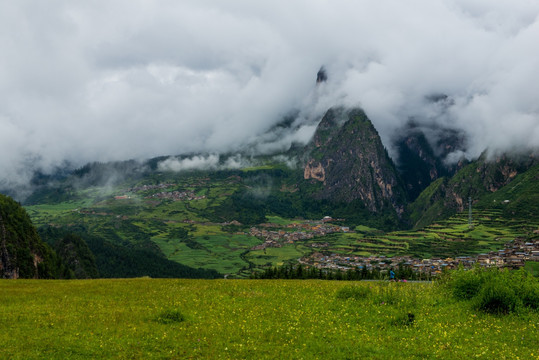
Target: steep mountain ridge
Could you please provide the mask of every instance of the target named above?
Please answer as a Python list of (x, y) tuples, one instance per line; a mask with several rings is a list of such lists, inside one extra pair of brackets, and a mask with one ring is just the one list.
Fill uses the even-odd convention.
[(389, 206), (401, 217), (406, 201), (406, 195), (394, 165), (382, 143), (378, 133), (364, 111), (358, 108), (351, 109), (337, 108), (331, 108), (325, 115), (321, 121), (311, 141), (304, 149), (303, 162), (303, 179), (312, 183), (319, 182), (323, 184), (322, 189), (312, 195), (318, 199), (328, 199), (332, 201), (349, 202), (360, 199), (368, 210), (376, 213)]
[(456, 162), (447, 162), (447, 156), (452, 153), (458, 150), (462, 150), (464, 146), (462, 135), (455, 131), (450, 129), (443, 129), (437, 128), (435, 134), (435, 139), (429, 139), (427, 135), (423, 129), (413, 123), (409, 123), (399, 134), (401, 134), (393, 142), (397, 152), (397, 168), (406, 188), (410, 201), (415, 200), (423, 190), (427, 188), (432, 182), (442, 177), (451, 177), (460, 169), (468, 163), (464, 158)]

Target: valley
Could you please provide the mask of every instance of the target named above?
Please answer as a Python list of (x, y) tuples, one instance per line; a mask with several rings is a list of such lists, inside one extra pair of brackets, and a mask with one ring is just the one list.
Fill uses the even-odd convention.
[[(137, 276), (170, 277), (197, 276), (247, 278), (274, 267), (305, 265), (329, 271), (368, 267), (384, 271), (390, 267), (406, 265), (418, 271), (429, 268), (429, 276), (440, 274), (443, 269), (476, 263), (480, 254), (487, 254), (488, 263), (534, 269), (537, 258), (528, 249), (516, 259), (495, 259), (498, 253), (513, 242), (535, 243), (539, 237), (539, 165), (533, 152), (511, 153), (494, 156), (487, 151), (473, 161), (462, 159), (457, 163), (447, 163), (418, 127), (403, 131), (395, 159), (391, 158), (374, 126), (362, 109), (335, 107), (326, 111), (309, 142), (271, 155), (251, 155), (247, 153), (211, 154), (190, 154), (104, 163), (89, 163), (81, 168), (52, 175), (35, 174), (33, 192), (25, 198), (23, 205), (43, 240), (58, 252), (68, 254), (74, 267), (79, 263), (77, 249), (79, 245), (93, 254), (100, 277), (132, 277)], [(462, 145), (458, 134), (440, 129), (443, 135), (435, 145), (449, 150)], [(62, 239), (70, 236), (74, 244), (64, 244)], [(349, 258), (354, 258), (353, 266), (342, 265)]]
[[(263, 167), (232, 171), (209, 172), (197, 171), (178, 173), (154, 173), (142, 179), (128, 180), (111, 187), (92, 186), (79, 189), (67, 187), (69, 200), (24, 206), (37, 228), (54, 227), (74, 232), (84, 237), (90, 234), (126, 247), (146, 249), (175, 262), (195, 268), (211, 269), (229, 277), (245, 278), (268, 267), (302, 263), (328, 269), (335, 268), (336, 259), (354, 258), (357, 264), (384, 269), (389, 267), (394, 257), (393, 267), (400, 263), (431, 265), (432, 260), (437, 264), (435, 271), (440, 272), (440, 265), (458, 257), (468, 257), (500, 250), (517, 237), (536, 241), (539, 237), (534, 231), (539, 229), (539, 219), (531, 218), (526, 221), (504, 217), (504, 207), (510, 205), (500, 200), (495, 206), (474, 206), (472, 228), (468, 227), (468, 212), (459, 213), (420, 229), (386, 231), (362, 224), (357, 224), (336, 216), (326, 208), (310, 210), (307, 214), (319, 216), (314, 218), (286, 217), (286, 212), (293, 209), (281, 209), (272, 205), (290, 194), (286, 186), (293, 178), (293, 172), (282, 168), (280, 164), (267, 164)], [(246, 209), (233, 201), (241, 201), (251, 191), (262, 193)], [(321, 264), (320, 258), (324, 258), (325, 265)], [(341, 271), (351, 267), (341, 266)]]

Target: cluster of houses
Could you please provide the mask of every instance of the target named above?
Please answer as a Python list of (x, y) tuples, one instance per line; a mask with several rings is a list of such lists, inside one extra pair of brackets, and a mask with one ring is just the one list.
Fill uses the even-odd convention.
[(415, 272), (427, 274), (434, 276), (441, 273), (444, 269), (454, 269), (460, 266), (469, 268), (478, 264), (485, 267), (500, 267), (518, 268), (524, 266), (526, 261), (539, 261), (539, 240), (527, 241), (524, 239), (518, 238), (505, 245), (504, 249), (474, 256), (465, 256), (450, 258), (415, 259), (408, 256), (400, 256), (396, 257), (374, 256), (366, 257), (337, 254), (326, 255), (320, 252), (316, 252), (299, 260), (302, 265), (313, 266), (319, 269), (339, 270), (344, 271), (358, 267), (361, 269), (365, 267), (369, 270), (376, 268), (381, 270), (385, 270), (402, 266), (409, 267)]
[[(147, 199), (166, 199), (176, 201), (188, 201), (205, 199), (207, 196), (196, 196), (193, 191), (162, 191), (145, 197)], [(172, 187), (176, 187), (179, 185), (172, 183), (159, 183), (161, 184), (149, 185), (142, 185), (129, 188), (125, 189), (123, 193), (135, 193), (148, 191), (155, 190), (164, 190)], [(199, 181), (194, 184), (190, 185), (186, 185), (186, 187), (192, 187), (196, 188), (204, 185), (209, 179), (199, 179)], [(131, 195), (119, 195), (114, 197), (115, 200), (120, 200), (131, 199)]]
[(265, 242), (252, 248), (251, 250), (261, 250), (270, 247), (281, 247), (285, 244), (295, 243), (295, 241), (306, 240), (338, 232), (350, 232), (349, 228), (335, 225), (329, 224), (324, 219), (320, 221), (312, 221), (301, 223), (293, 223), (286, 226), (286, 230), (267, 230), (269, 229), (282, 228), (282, 226), (280, 225), (268, 223), (259, 225), (261, 228), (253, 227), (251, 228), (249, 234), (256, 237), (263, 239)]
[(169, 183), (159, 183), (161, 184), (153, 185), (143, 185), (126, 189), (126, 192), (137, 192), (153, 190), (158, 189), (165, 189), (170, 187), (175, 186), (175, 184)]
[(179, 201), (183, 200), (184, 201), (201, 200), (206, 198), (206, 196), (198, 196), (192, 191), (171, 191), (169, 192), (162, 192), (156, 193), (146, 197), (146, 198), (169, 199), (167, 200)]

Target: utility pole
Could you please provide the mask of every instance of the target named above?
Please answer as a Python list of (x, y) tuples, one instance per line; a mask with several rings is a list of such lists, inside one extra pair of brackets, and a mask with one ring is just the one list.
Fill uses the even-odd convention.
[(472, 216), (472, 199), (470, 196), (468, 200), (469, 205), (468, 218), (468, 223), (469, 229), (473, 229)]

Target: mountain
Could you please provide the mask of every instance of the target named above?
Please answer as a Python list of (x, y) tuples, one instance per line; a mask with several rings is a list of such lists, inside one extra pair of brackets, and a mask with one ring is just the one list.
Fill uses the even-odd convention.
[(413, 122), (410, 122), (399, 132), (400, 136), (395, 139), (393, 144), (397, 152), (397, 168), (406, 188), (408, 195), (410, 201), (414, 201), (419, 195), (424, 190), (433, 182), (442, 177), (451, 177), (461, 168), (466, 164), (466, 160), (462, 159), (458, 162), (448, 163), (447, 156), (451, 153), (457, 150), (462, 150), (464, 146), (463, 136), (455, 130), (438, 128), (432, 129), (428, 129), (429, 137), (425, 132), (426, 130)]
[[(487, 202), (482, 199), (494, 199), (505, 193), (517, 203), (524, 203), (528, 199), (537, 197), (537, 187), (531, 188), (534, 184), (535, 174), (526, 176), (527, 181), (522, 183), (524, 185), (516, 191), (510, 191), (508, 187), (519, 174), (524, 174), (530, 171), (535, 171), (538, 161), (537, 157), (531, 154), (506, 154), (490, 159), (486, 151), (481, 157), (462, 168), (453, 177), (442, 177), (430, 184), (408, 208), (411, 220), (415, 227), (419, 228), (428, 225), (437, 219), (446, 218), (458, 212), (462, 212), (468, 207), (468, 198), (472, 199), (473, 204)], [(501, 191), (497, 196), (492, 195)]]
[(333, 108), (326, 113), (318, 126), (311, 142), (306, 146), (303, 158), (303, 179), (312, 183), (318, 182), (324, 185), (312, 195), (317, 199), (325, 199), (338, 202), (351, 202), (355, 200), (360, 200), (370, 212), (377, 213), (390, 208), (400, 217), (403, 213), (406, 202), (406, 194), (394, 164), (383, 145), (378, 133), (364, 111), (357, 108), (353, 109)]
[(27, 213), (19, 204), (9, 197), (0, 194), (0, 277), (12, 279), (23, 278), (52, 278), (65, 277), (68, 273), (61, 261), (51, 249), (44, 243), (41, 240)]

